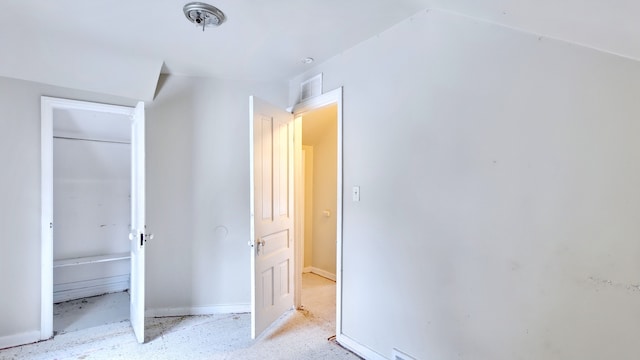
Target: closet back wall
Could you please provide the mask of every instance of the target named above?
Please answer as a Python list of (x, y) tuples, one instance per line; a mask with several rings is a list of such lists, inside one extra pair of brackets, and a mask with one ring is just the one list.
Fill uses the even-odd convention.
[[(125, 253), (129, 253), (130, 195), (130, 144), (114, 142), (92, 141), (63, 138), (54, 136), (53, 150), (54, 234), (53, 246), (54, 261), (75, 258)], [(59, 301), (128, 289), (129, 285), (130, 264), (127, 259), (109, 262), (97, 263), (54, 268), (54, 301)], [(97, 133), (86, 133), (73, 136), (91, 139), (101, 138)], [(61, 131), (54, 130), (54, 134), (61, 135)]]

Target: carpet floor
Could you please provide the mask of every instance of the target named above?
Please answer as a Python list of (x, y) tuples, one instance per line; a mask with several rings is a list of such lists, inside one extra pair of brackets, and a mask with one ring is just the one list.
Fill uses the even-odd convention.
[(93, 326), (79, 330), (69, 325), (51, 340), (7, 349), (0, 351), (0, 359), (44, 359), (48, 360), (79, 359), (211, 359), (356, 359), (360, 358), (329, 339), (335, 334), (335, 283), (314, 274), (303, 274), (303, 309), (288, 311), (255, 341), (250, 339), (250, 314), (235, 314), (150, 318), (146, 319), (145, 330), (146, 344), (138, 344), (127, 320)]

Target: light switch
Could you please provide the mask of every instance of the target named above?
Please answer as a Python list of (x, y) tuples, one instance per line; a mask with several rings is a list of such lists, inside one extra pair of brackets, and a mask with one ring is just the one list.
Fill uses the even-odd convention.
[(353, 186), (352, 193), (352, 197), (354, 202), (359, 202), (360, 200), (360, 187), (358, 186)]

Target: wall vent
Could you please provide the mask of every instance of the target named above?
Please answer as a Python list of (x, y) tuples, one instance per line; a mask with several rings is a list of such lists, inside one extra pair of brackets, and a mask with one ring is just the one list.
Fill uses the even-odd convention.
[(300, 84), (300, 96), (299, 103), (305, 100), (322, 94), (323, 80), (323, 74), (321, 73), (305, 81)]
[(417, 360), (417, 359), (395, 348), (394, 348), (392, 352), (392, 360)]

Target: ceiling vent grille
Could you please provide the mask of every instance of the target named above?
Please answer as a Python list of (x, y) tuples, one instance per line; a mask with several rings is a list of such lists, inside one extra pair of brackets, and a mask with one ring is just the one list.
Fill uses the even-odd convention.
[(300, 97), (299, 101), (301, 102), (305, 100), (322, 94), (323, 82), (323, 74), (321, 73), (305, 81), (300, 84)]

